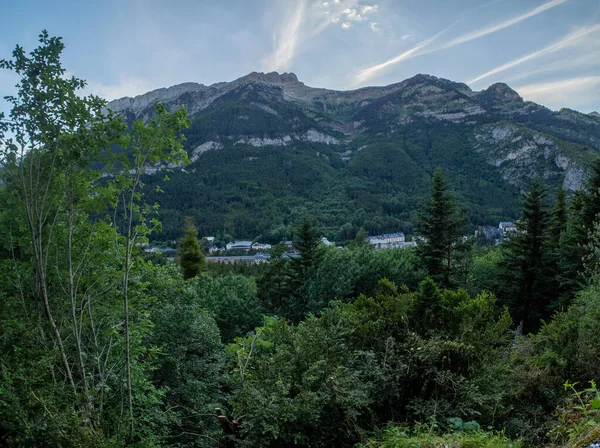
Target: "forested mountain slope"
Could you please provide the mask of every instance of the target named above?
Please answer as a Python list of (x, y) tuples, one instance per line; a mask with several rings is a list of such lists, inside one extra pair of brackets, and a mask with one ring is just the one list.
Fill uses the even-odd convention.
[[(371, 233), (412, 229), (415, 211), (421, 203), (436, 165), (443, 167), (466, 209), (472, 224), (490, 224), (519, 215), (519, 194), (537, 176), (554, 189), (561, 183), (569, 191), (580, 189), (587, 175), (587, 168), (600, 149), (600, 116), (563, 109), (556, 112), (523, 99), (505, 84), (495, 84), (480, 92), (472, 91), (467, 85), (422, 74), (386, 87), (369, 87), (352, 91), (336, 91), (307, 87), (293, 74), (253, 73), (235, 81), (207, 86), (191, 82), (108, 103), (109, 108), (131, 119), (151, 116), (155, 100), (160, 100), (172, 111), (185, 104), (193, 124), (186, 133), (186, 149), (193, 164), (183, 169), (173, 168), (163, 192), (148, 199), (160, 202), (165, 239), (177, 236), (185, 215), (194, 216), (201, 234), (225, 233), (275, 242), (289, 236), (295, 218), (307, 212), (314, 216), (329, 237), (339, 240), (351, 239), (361, 225)], [(147, 182), (150, 186), (163, 180), (165, 172), (152, 168)]]

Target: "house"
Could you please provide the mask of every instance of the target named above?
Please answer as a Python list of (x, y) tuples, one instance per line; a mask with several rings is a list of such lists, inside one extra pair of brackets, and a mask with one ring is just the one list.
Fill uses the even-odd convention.
[(242, 250), (249, 251), (252, 247), (252, 241), (235, 241), (227, 244), (226, 247), (227, 250)]
[(266, 244), (258, 243), (259, 242), (252, 244), (251, 248), (254, 250), (261, 252), (267, 251), (271, 249), (272, 246), (270, 244)]
[(259, 264), (268, 262), (271, 256), (272, 255), (262, 253), (258, 253), (255, 255), (255, 259), (254, 263), (257, 264)]
[(323, 237), (322, 236), (321, 241), (325, 246), (332, 246), (335, 244), (331, 242), (325, 237)]
[(489, 240), (500, 239), (503, 235), (502, 229), (491, 226), (480, 226), (476, 228), (474, 235), (477, 239), (477, 237)]
[(510, 222), (500, 222), (498, 227), (502, 232), (504, 236), (508, 233), (515, 232), (517, 231), (517, 227), (514, 223)]
[(374, 247), (376, 250), (385, 249), (396, 247), (400, 247), (400, 243), (405, 243), (405, 234), (401, 232), (399, 233), (386, 234), (374, 236), (370, 236), (366, 238), (366, 242)]

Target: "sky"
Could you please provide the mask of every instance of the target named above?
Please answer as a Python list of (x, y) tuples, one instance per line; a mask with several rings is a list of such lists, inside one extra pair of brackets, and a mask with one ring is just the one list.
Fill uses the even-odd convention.
[[(37, 0), (0, 0), (0, 59), (9, 57), (16, 43), (31, 51), (36, 46), (38, 33), (45, 28), (52, 35), (63, 37), (66, 47), (62, 62), (69, 73), (88, 81), (87, 91), (111, 100), (185, 82), (213, 83), (233, 80), (252, 72), (294, 72), (306, 85), (342, 90), (395, 83), (421, 73), (466, 83), (474, 90), (481, 90), (496, 82), (505, 82), (526, 98), (556, 110), (565, 107), (587, 112), (600, 111), (600, 0), (170, 0)], [(16, 78), (6, 71), (0, 71), (0, 96), (12, 93)], [(0, 111), (7, 107), (1, 99)]]

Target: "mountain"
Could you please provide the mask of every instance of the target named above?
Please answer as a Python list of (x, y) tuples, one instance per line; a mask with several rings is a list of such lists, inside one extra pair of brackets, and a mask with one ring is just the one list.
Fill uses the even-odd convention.
[[(149, 193), (149, 200), (160, 202), (164, 227), (163, 238), (176, 238), (185, 215), (195, 216), (201, 235), (226, 233), (239, 237), (278, 241), (289, 236), (293, 225), (304, 213), (313, 216), (328, 237), (338, 240), (351, 239), (361, 225), (371, 233), (411, 230), (436, 165), (443, 168), (473, 224), (491, 224), (519, 216), (519, 194), (538, 176), (553, 190), (561, 183), (569, 192), (582, 188), (591, 162), (600, 152), (600, 117), (597, 113), (585, 114), (569, 109), (554, 111), (523, 99), (507, 85), (499, 82), (481, 91), (473, 91), (465, 84), (421, 74), (395, 84), (342, 92), (305, 86), (293, 73), (251, 73), (237, 80), (209, 85), (187, 83), (160, 89), (132, 98), (124, 98), (110, 102), (107, 107), (130, 120), (152, 116), (154, 102), (160, 100), (170, 111), (185, 105), (193, 122), (186, 134), (186, 148), (193, 164), (183, 169), (174, 169), (161, 194)], [(162, 167), (148, 167), (148, 186), (163, 180)]]

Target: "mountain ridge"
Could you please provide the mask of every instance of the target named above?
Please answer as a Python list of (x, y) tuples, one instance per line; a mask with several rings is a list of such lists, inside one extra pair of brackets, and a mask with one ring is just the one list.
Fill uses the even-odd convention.
[[(269, 235), (264, 239), (275, 242), (288, 234), (292, 218), (308, 211), (329, 232), (330, 239), (345, 239), (362, 225), (372, 233), (412, 229), (415, 211), (420, 207), (435, 167), (442, 166), (462, 202), (468, 205), (472, 224), (486, 224), (518, 217), (520, 195), (534, 178), (540, 178), (553, 190), (560, 182), (569, 192), (582, 188), (590, 165), (600, 151), (600, 117), (567, 109), (555, 111), (524, 99), (505, 83), (497, 83), (477, 92), (464, 84), (422, 73), (394, 84), (341, 91), (306, 86), (292, 73), (251, 73), (234, 81), (211, 84), (186, 83), (111, 102), (106, 106), (130, 120), (152, 117), (154, 101), (161, 100), (170, 111), (186, 105), (192, 124), (186, 132), (186, 148), (193, 164), (184, 170), (173, 169), (163, 195), (152, 198), (162, 204), (166, 235), (174, 236), (185, 214), (195, 216), (202, 233), (228, 232), (242, 238)], [(159, 182), (158, 172), (167, 167), (148, 167), (149, 183)]]

